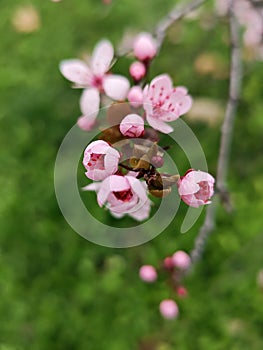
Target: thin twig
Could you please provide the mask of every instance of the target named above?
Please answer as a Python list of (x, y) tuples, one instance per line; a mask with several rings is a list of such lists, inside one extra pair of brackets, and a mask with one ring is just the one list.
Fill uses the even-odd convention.
[(165, 37), (168, 29), (173, 23), (189, 14), (190, 13), (194, 10), (201, 6), (206, 0), (195, 0), (183, 6), (181, 5), (183, 4), (176, 5), (168, 14), (157, 26), (155, 32), (158, 50), (159, 51), (161, 47)]
[[(240, 43), (240, 30), (239, 25), (233, 12), (232, 2), (229, 9), (230, 30), (231, 46), (231, 61), (230, 74), (229, 95), (223, 124), (221, 132), (221, 136), (217, 172), (217, 195), (229, 205), (227, 192), (226, 181), (228, 170), (228, 165), (234, 124), (236, 113), (237, 105), (240, 97), (242, 76), (241, 54)], [(204, 223), (201, 228), (195, 241), (195, 245), (191, 253), (191, 258), (194, 263), (200, 260), (209, 235), (212, 233), (215, 226), (215, 218), (217, 201), (215, 197), (213, 202), (207, 209)]]

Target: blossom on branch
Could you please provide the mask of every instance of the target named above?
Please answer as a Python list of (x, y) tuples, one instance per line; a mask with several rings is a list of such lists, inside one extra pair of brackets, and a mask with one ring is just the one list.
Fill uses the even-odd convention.
[(169, 133), (173, 131), (173, 128), (165, 123), (173, 121), (177, 119), (182, 115), (188, 112), (192, 105), (192, 99), (187, 93), (187, 89), (184, 87), (173, 87), (172, 81), (169, 75), (164, 74), (156, 77), (152, 80), (150, 84), (145, 87), (143, 93), (143, 106), (146, 113), (146, 119), (150, 126), (159, 131), (165, 133)]
[(120, 132), (125, 136), (133, 138), (137, 138), (143, 135), (144, 131), (144, 122), (143, 118), (136, 114), (129, 114), (121, 121), (120, 126)]
[(75, 84), (74, 86), (78, 88), (86, 88), (80, 100), (82, 114), (87, 118), (83, 121), (87, 123), (78, 122), (79, 126), (85, 124), (84, 129), (89, 129), (86, 125), (90, 123), (90, 127), (93, 125), (98, 113), (100, 101), (100, 94), (104, 93), (113, 100), (125, 100), (130, 86), (128, 79), (120, 75), (110, 74), (108, 73), (111, 67), (112, 62), (114, 55), (113, 45), (107, 40), (102, 40), (95, 46), (89, 65), (82, 61), (77, 59), (73, 59), (65, 60), (60, 63), (60, 71), (64, 77)]
[(212, 202), (210, 200), (214, 193), (214, 187), (215, 179), (208, 173), (201, 171), (197, 171), (190, 169), (177, 183), (178, 191), (181, 198), (185, 203), (192, 207), (198, 207)]
[(86, 171), (85, 175), (90, 179), (98, 181), (105, 179), (108, 176), (115, 173), (118, 169), (118, 164), (120, 156), (119, 152), (110, 146), (107, 142), (100, 140), (95, 141), (88, 145), (84, 152), (83, 164), (87, 171)]

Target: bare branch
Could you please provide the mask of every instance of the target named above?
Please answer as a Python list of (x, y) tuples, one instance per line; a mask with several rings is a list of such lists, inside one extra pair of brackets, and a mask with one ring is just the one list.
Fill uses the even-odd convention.
[[(221, 132), (221, 136), (217, 172), (217, 188), (219, 197), (224, 200), (229, 204), (226, 186), (226, 181), (228, 170), (228, 164), (232, 138), (232, 136), (237, 106), (240, 96), (241, 89), (242, 73), (240, 41), (240, 28), (233, 12), (232, 5), (230, 5), (229, 13), (231, 46), (231, 63), (230, 72), (229, 95), (223, 124)], [(191, 257), (194, 263), (198, 261), (201, 257), (208, 238), (213, 231), (215, 226), (215, 218), (217, 201), (215, 197), (213, 202), (207, 209), (204, 223), (201, 228), (195, 241), (195, 245), (191, 253)]]
[(189, 14), (191, 12), (201, 6), (206, 0), (195, 0), (182, 7), (182, 4), (176, 5), (168, 14), (157, 26), (155, 32), (155, 34), (157, 42), (158, 51), (159, 51), (161, 47), (168, 29), (173, 23)]

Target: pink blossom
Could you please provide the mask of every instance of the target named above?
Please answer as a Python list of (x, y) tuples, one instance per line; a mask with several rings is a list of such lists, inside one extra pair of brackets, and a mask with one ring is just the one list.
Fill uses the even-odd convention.
[(179, 87), (173, 88), (172, 81), (169, 76), (164, 74), (165, 75), (160, 75), (153, 79), (150, 84), (146, 86), (143, 92), (143, 106), (146, 113), (146, 118), (148, 122), (151, 127), (164, 133), (169, 133), (173, 131), (172, 127), (166, 124), (166, 122), (170, 122), (176, 120), (182, 115), (188, 112), (192, 105), (192, 101), (191, 97), (187, 93), (187, 89), (184, 87)]
[(146, 68), (144, 64), (142, 62), (136, 61), (137, 62), (133, 62), (130, 67), (129, 70), (131, 77), (137, 82), (139, 81), (145, 76), (146, 72)]
[(169, 256), (165, 258), (163, 262), (163, 265), (166, 270), (173, 270), (174, 266), (173, 262), (172, 257), (169, 257)]
[(155, 281), (156, 281), (157, 277), (157, 273), (155, 268), (151, 265), (145, 265), (141, 267), (139, 271), (139, 275), (142, 280), (146, 282), (151, 283)]
[(190, 267), (191, 263), (191, 259), (189, 255), (183, 251), (179, 250), (180, 251), (175, 252), (172, 257), (172, 261), (174, 266), (175, 267), (181, 270), (186, 270)]
[(148, 61), (152, 59), (156, 55), (157, 51), (157, 46), (156, 42), (150, 33), (142, 32), (135, 38), (133, 46), (134, 52), (135, 57), (142, 61)]
[(125, 136), (129, 137), (134, 138), (142, 136), (142, 135), (144, 131), (144, 122), (143, 118), (136, 114), (129, 114), (121, 121), (120, 126), (120, 132)]
[(188, 292), (186, 288), (182, 286), (179, 286), (176, 291), (177, 295), (182, 298), (184, 298), (188, 296)]
[(138, 108), (142, 106), (143, 100), (143, 92), (141, 87), (139, 86), (133, 86), (130, 90), (127, 97), (129, 102), (130, 102), (131, 106), (135, 107), (133, 108)]
[(86, 171), (85, 175), (90, 179), (98, 181), (104, 179), (110, 175), (115, 173), (118, 169), (118, 165), (120, 154), (105, 141), (97, 140), (88, 145), (84, 152), (83, 164), (87, 171)]
[(191, 168), (177, 183), (179, 195), (184, 202), (190, 206), (198, 208), (199, 206), (211, 203), (210, 198), (213, 196), (215, 179), (209, 174), (205, 172), (200, 171), (196, 171)]
[(170, 299), (165, 299), (160, 303), (159, 308), (160, 312), (165, 319), (169, 319), (170, 320), (174, 319), (178, 316), (179, 312), (178, 306), (177, 305), (174, 300)]
[[(102, 40), (95, 46), (89, 65), (82, 61), (77, 59), (73, 59), (65, 60), (60, 63), (60, 70), (63, 76), (75, 84), (76, 87), (82, 88), (86, 88), (85, 93), (85, 98), (82, 98), (81, 105), (81, 110), (85, 109), (85, 116), (93, 121), (97, 116), (99, 108), (95, 110), (94, 106), (99, 107), (100, 101), (100, 93), (104, 93), (113, 100), (123, 100), (126, 98), (129, 88), (129, 82), (125, 77), (118, 75), (108, 74), (113, 59), (114, 53), (112, 45), (108, 40)], [(95, 90), (98, 92), (94, 102), (92, 102), (95, 94)]]
[(111, 211), (112, 215), (119, 218), (127, 214), (136, 220), (141, 221), (148, 218), (150, 210), (150, 202), (147, 196), (146, 189), (142, 183), (136, 178), (132, 176), (127, 176), (111, 175), (104, 180), (101, 184), (97, 194), (97, 200), (100, 207), (102, 207), (105, 203), (107, 208)]

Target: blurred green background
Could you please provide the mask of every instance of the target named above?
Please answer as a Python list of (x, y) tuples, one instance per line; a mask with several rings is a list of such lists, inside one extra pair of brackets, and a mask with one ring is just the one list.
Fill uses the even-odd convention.
[[(179, 229), (187, 207), (182, 204), (178, 214), (166, 231), (149, 243), (131, 249), (111, 249), (95, 245), (83, 239), (70, 228), (61, 214), (56, 201), (53, 185), (53, 169), (57, 150), (66, 133), (79, 115), (78, 102), (80, 91), (71, 89), (69, 83), (59, 74), (58, 65), (62, 59), (82, 56), (90, 52), (97, 41), (106, 37), (116, 45), (127, 35), (141, 31), (152, 31), (157, 23), (176, 2), (165, 0), (144, 1), (138, 0), (114, 0), (107, 6), (99, 0), (64, 0), (58, 4), (47, 0), (0, 0), (0, 125), (1, 164), (0, 181), (0, 350), (41, 349), (116, 350), (188, 350), (263, 349), (263, 293), (257, 282), (258, 273), (263, 267), (262, 249), (263, 245), (263, 137), (263, 75), (262, 62), (253, 61), (249, 52), (244, 51), (244, 77), (242, 99), (238, 111), (230, 164), (229, 185), (235, 209), (230, 216), (221, 207), (218, 211), (217, 226), (209, 241), (203, 258), (185, 282), (189, 292), (188, 298), (178, 301), (181, 316), (175, 321), (164, 321), (159, 314), (158, 307), (161, 300), (171, 295), (164, 281), (148, 286), (138, 279), (138, 269), (143, 264), (159, 264), (161, 259), (179, 249), (191, 250), (203, 217), (187, 234), (180, 234)], [(198, 17), (177, 23), (169, 31), (160, 55), (153, 63), (151, 76), (168, 71), (177, 85), (186, 85), (199, 106), (186, 120), (195, 132), (206, 153), (210, 172), (215, 175), (220, 133), (220, 123), (228, 93), (229, 44), (227, 22), (215, 18), (211, 0)], [(114, 68), (126, 75), (130, 60), (122, 58)], [(178, 155), (177, 162), (184, 171), (188, 167)]]

